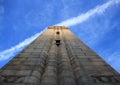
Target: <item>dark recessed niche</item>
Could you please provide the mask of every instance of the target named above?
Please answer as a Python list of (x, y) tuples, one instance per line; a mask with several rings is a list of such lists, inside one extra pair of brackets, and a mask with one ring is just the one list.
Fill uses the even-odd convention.
[(60, 33), (61, 32), (57, 32), (55, 33), (59, 35)]
[(61, 44), (60, 41), (61, 40), (54, 40), (57, 42), (55, 44), (58, 46)]

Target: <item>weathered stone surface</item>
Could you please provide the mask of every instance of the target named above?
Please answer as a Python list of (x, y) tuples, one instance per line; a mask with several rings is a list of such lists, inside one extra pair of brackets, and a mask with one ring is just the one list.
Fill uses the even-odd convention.
[[(120, 85), (120, 75), (103, 60), (93, 51), (81, 41), (76, 37), (74, 35), (70, 30), (63, 26), (50, 26), (52, 27), (48, 27), (48, 29), (34, 41), (15, 57), (5, 66), (1, 69), (0, 70), (0, 85)], [(59, 46), (56, 45), (56, 40), (59, 40)]]

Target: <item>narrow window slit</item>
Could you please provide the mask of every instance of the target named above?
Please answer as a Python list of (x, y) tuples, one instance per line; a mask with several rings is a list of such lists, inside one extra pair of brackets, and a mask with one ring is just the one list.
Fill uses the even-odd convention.
[(57, 32), (55, 33), (59, 35), (60, 33), (61, 32)]
[(60, 41), (61, 40), (54, 40), (57, 42), (55, 44), (58, 46), (61, 44)]

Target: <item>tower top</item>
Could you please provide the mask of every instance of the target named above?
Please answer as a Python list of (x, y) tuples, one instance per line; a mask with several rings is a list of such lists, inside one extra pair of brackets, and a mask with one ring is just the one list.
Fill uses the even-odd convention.
[(65, 26), (49, 26), (48, 29), (69, 29)]

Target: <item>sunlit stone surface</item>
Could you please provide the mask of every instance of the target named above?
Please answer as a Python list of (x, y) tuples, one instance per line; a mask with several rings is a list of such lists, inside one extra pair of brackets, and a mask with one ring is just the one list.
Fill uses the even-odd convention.
[(49, 26), (47, 30), (34, 41), (20, 53), (5, 66), (0, 70), (0, 85), (120, 85), (120, 75), (113, 69), (94, 52), (81, 41), (76, 37), (74, 35), (69, 29), (63, 26)]

